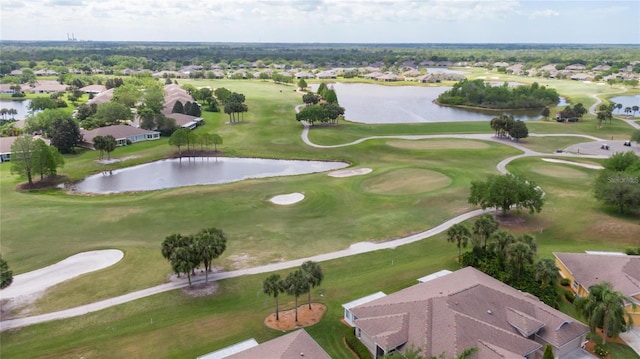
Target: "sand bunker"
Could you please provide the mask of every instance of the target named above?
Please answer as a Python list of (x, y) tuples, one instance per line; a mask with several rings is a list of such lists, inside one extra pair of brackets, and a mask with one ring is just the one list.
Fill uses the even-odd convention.
[(0, 298), (5, 299), (14, 299), (20, 297), (27, 297), (36, 295), (42, 293), (48, 288), (55, 285), (83, 274), (99, 270), (110, 266), (118, 262), (124, 257), (124, 253), (119, 250), (112, 249), (108, 250), (99, 250), (80, 253), (67, 258), (55, 264), (30, 272), (14, 276), (12, 285), (0, 291)]
[(305, 196), (301, 193), (292, 193), (288, 194), (280, 195), (272, 197), (270, 200), (272, 203), (280, 205), (288, 205), (293, 204), (299, 202), (303, 200)]
[(557, 163), (568, 164), (586, 168), (593, 169), (603, 169), (603, 167), (599, 165), (582, 163), (564, 160), (547, 158), (542, 158), (542, 160), (548, 162)]
[(335, 177), (347, 177), (360, 175), (364, 175), (369, 173), (372, 172), (372, 168), (361, 168), (357, 169), (353, 169), (334, 171), (329, 173), (328, 176)]

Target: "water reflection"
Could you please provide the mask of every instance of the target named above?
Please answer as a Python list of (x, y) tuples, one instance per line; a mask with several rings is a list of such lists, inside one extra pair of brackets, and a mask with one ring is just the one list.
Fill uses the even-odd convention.
[(74, 191), (100, 194), (136, 191), (147, 191), (179, 187), (197, 185), (229, 183), (251, 178), (259, 178), (305, 174), (340, 169), (348, 166), (347, 163), (337, 162), (260, 159), (258, 158), (199, 157), (195, 158), (169, 159), (123, 169), (106, 172), (90, 176), (71, 187)]
[(542, 111), (538, 109), (534, 110), (496, 111), (447, 107), (435, 104), (434, 100), (443, 92), (451, 87), (389, 86), (371, 84), (351, 83), (333, 83), (333, 88), (336, 92), (340, 105), (345, 108), (345, 118), (349, 121), (372, 124), (395, 123), (446, 122), (471, 121), (489, 121), (503, 112), (511, 114), (517, 119), (524, 120), (539, 119)]

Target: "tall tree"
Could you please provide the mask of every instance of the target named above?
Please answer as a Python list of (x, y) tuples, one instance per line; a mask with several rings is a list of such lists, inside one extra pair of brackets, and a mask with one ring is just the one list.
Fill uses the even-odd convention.
[(513, 123), (509, 131), (510, 136), (518, 141), (523, 138), (524, 138), (528, 137), (528, 129), (526, 125), (523, 121), (518, 120)]
[(27, 177), (28, 183), (31, 187), (33, 184), (32, 177), (38, 156), (36, 152), (36, 144), (32, 137), (28, 136), (19, 136), (14, 142), (11, 148), (11, 172), (23, 176)]
[(178, 149), (179, 154), (181, 154), (181, 150), (182, 146), (184, 146), (188, 144), (190, 130), (186, 128), (181, 128), (177, 130), (176, 130), (171, 136), (169, 140), (169, 144), (177, 147)]
[(532, 250), (531, 247), (522, 241), (517, 241), (507, 246), (507, 259), (508, 263), (512, 270), (513, 277), (516, 282), (519, 281), (526, 265), (532, 265), (535, 254)]
[(46, 176), (55, 176), (57, 173), (57, 168), (64, 165), (64, 160), (55, 147), (47, 145), (42, 139), (37, 139), (34, 143), (35, 158), (34, 159), (34, 173), (39, 173), (41, 180)]
[(303, 90), (305, 90), (306, 89), (308, 85), (306, 81), (302, 78), (298, 81), (298, 87)]
[(180, 102), (179, 100), (175, 102), (173, 107), (172, 109), (172, 113), (179, 113), (184, 114), (184, 106), (181, 101)]
[(533, 182), (519, 177), (512, 174), (499, 175), (490, 175), (486, 181), (472, 181), (470, 195), (468, 199), (469, 203), (480, 206), (484, 209), (491, 207), (500, 208), (504, 215), (510, 208), (515, 207), (518, 209), (524, 208), (528, 209), (530, 213), (539, 213), (544, 203), (543, 191)]
[(211, 270), (211, 264), (212, 260), (217, 258), (226, 250), (226, 237), (223, 231), (216, 228), (212, 227), (201, 230), (196, 236), (196, 238), (199, 242), (199, 249), (202, 261), (205, 267), (205, 282), (208, 283), (208, 274)]
[(104, 137), (104, 150), (107, 154), (107, 160), (110, 160), (110, 153), (114, 151), (115, 150), (117, 146), (117, 142), (115, 138), (111, 135), (107, 135), (105, 136)]
[(617, 291), (614, 291), (612, 285), (606, 281), (589, 287), (589, 296), (576, 298), (575, 304), (579, 311), (584, 314), (591, 330), (595, 332), (596, 328), (602, 329), (603, 333), (602, 342), (604, 346), (608, 337), (616, 337), (621, 333), (626, 331), (633, 326), (633, 321), (632, 317), (625, 309), (625, 305), (630, 304), (635, 310), (635, 303), (632, 299)]
[(456, 243), (458, 250), (458, 261), (462, 268), (461, 254), (462, 248), (467, 246), (471, 234), (468, 228), (462, 223), (459, 223), (452, 226), (447, 232), (447, 241), (452, 243)]
[(66, 154), (75, 152), (75, 147), (82, 141), (83, 137), (80, 131), (79, 126), (72, 118), (68, 117), (63, 119), (59, 118), (55, 120), (50, 131), (51, 145), (55, 146), (60, 152)]
[(559, 270), (556, 265), (554, 260), (550, 258), (541, 258), (535, 262), (534, 267), (534, 275), (536, 280), (540, 283), (542, 287), (546, 287), (552, 285), (556, 283), (559, 277)]
[(7, 261), (3, 258), (1, 254), (0, 255), (0, 289), (3, 289), (7, 287), (12, 284), (13, 280), (13, 273), (10, 269)]
[(129, 108), (133, 108), (141, 98), (142, 93), (136, 85), (130, 84), (125, 84), (114, 89), (113, 94), (112, 101), (117, 102)]
[(301, 269), (298, 269), (290, 273), (284, 281), (284, 289), (287, 294), (294, 296), (295, 300), (295, 322), (298, 323), (298, 297), (303, 294), (307, 292), (308, 288), (308, 283)]
[(272, 274), (266, 278), (263, 283), (263, 292), (269, 296), (274, 297), (275, 301), (276, 309), (276, 320), (279, 321), (279, 311), (278, 298), (279, 294), (283, 292), (283, 287), (281, 278), (279, 274)]
[(499, 225), (492, 214), (486, 213), (481, 216), (474, 222), (472, 231), (474, 236), (477, 238), (483, 249), (486, 249), (488, 241), (491, 237), (498, 229)]
[(311, 310), (311, 289), (316, 287), (320, 285), (324, 277), (322, 269), (318, 263), (311, 261), (307, 261), (302, 264), (301, 269), (307, 282), (308, 296), (308, 306)]

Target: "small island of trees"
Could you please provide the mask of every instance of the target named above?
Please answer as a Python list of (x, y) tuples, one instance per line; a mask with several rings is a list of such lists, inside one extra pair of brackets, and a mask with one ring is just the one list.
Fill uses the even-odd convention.
[(535, 109), (557, 104), (559, 101), (558, 93), (553, 89), (549, 89), (534, 82), (530, 85), (523, 85), (511, 88), (505, 83), (500, 86), (492, 86), (480, 79), (478, 80), (463, 80), (455, 84), (452, 89), (446, 91), (439, 96), (437, 100), (439, 104), (454, 106), (468, 106), (492, 109)]

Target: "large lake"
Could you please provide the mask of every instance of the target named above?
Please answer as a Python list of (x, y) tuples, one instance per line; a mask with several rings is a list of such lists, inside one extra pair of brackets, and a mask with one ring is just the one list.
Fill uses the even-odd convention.
[[(3, 108), (9, 109), (12, 108), (17, 110), (18, 114), (14, 116), (16, 120), (20, 120), (25, 119), (27, 114), (29, 110), (28, 107), (30, 100), (22, 99), (24, 100), (0, 100), (0, 109)], [(11, 119), (11, 116), (6, 117)]]
[(208, 157), (199, 157), (195, 158), (168, 159), (90, 176), (70, 187), (77, 192), (101, 194), (140, 191), (148, 191), (196, 185), (219, 184), (239, 181), (252, 178), (259, 178), (296, 175), (328, 171), (347, 167), (348, 163), (340, 162), (310, 161), (298, 160), (282, 160), (251, 158)]
[(615, 110), (616, 113), (621, 112), (619, 113), (624, 113), (624, 109), (627, 107), (639, 106), (640, 108), (640, 95), (635, 95), (631, 96), (619, 96), (611, 98), (609, 100), (617, 104), (618, 103), (622, 104), (624, 107), (620, 110)]
[[(542, 110), (522, 111), (488, 111), (441, 106), (432, 102), (442, 93), (451, 87), (390, 86), (371, 84), (347, 83), (334, 83), (330, 85), (336, 92), (340, 105), (345, 108), (345, 119), (355, 122), (373, 124), (396, 123), (445, 122), (476, 121), (488, 121), (504, 112), (513, 114), (516, 119), (523, 120), (540, 119)], [(564, 105), (563, 100), (559, 105)]]

